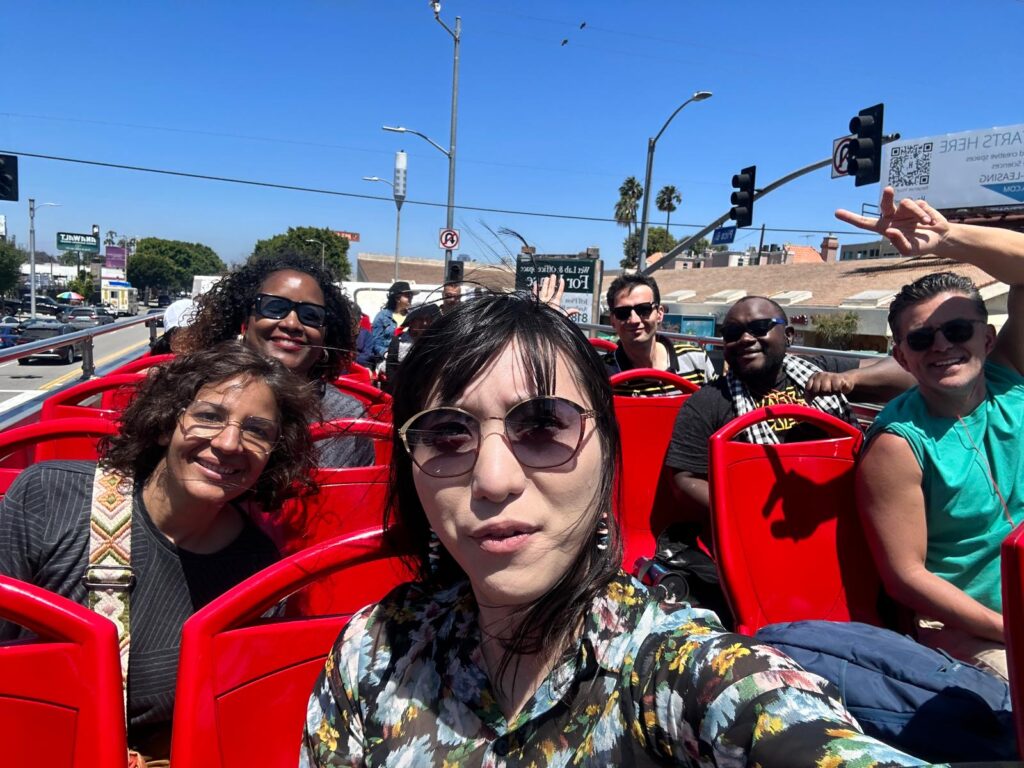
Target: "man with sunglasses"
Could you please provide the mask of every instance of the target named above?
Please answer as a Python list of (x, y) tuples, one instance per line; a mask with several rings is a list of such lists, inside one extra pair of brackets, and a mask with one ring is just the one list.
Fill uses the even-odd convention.
[(951, 272), (928, 275), (903, 288), (891, 303), (888, 318), (894, 341), (893, 357), (916, 378), (918, 386), (890, 403), (873, 423), (868, 445), (858, 466), (857, 503), (887, 593), (915, 613), (918, 640), (1007, 678), (1003, 625), (1000, 543), (1024, 518), (1024, 326), (1024, 235), (1006, 230), (951, 223), (924, 201), (902, 200), (897, 207), (891, 187), (883, 191), (878, 220), (838, 210), (838, 219), (886, 236), (904, 256), (930, 255), (970, 263), (1010, 286), (1006, 321), (998, 336), (988, 322), (986, 306), (972, 280)]
[[(609, 375), (636, 368), (653, 368), (674, 373), (698, 385), (702, 385), (716, 377), (715, 369), (702, 348), (689, 342), (671, 340), (657, 333), (665, 313), (660, 303), (660, 292), (655, 279), (645, 275), (622, 275), (613, 281), (607, 290), (607, 300), (611, 316), (611, 323), (619, 338), (617, 348), (603, 356)], [(652, 380), (635, 380), (616, 387), (615, 395), (664, 396), (679, 394), (675, 388)]]
[[(732, 305), (721, 326), (727, 374), (692, 395), (679, 411), (665, 463), (674, 473), (674, 493), (680, 505), (680, 521), (705, 526), (709, 523), (708, 479), (708, 438), (734, 418), (763, 406), (790, 403), (809, 405), (856, 425), (848, 407), (847, 394), (862, 400), (882, 400), (909, 387), (913, 382), (890, 357), (881, 361), (823, 356), (805, 358), (787, 353), (794, 333), (781, 306), (766, 297), (749, 296)], [(818, 428), (786, 419), (755, 424), (743, 437), (750, 442), (765, 444), (818, 439), (824, 435)]]

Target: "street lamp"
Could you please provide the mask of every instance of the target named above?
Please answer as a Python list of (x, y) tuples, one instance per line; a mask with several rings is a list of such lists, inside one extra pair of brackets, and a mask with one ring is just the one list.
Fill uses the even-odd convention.
[(407, 157), (405, 151), (397, 151), (395, 161), (394, 182), (375, 176), (365, 176), (361, 178), (366, 181), (385, 183), (392, 187), (393, 195), (396, 205), (396, 230), (394, 264), (394, 281), (398, 281), (399, 277), (400, 224), (400, 214), (402, 205), (406, 197)]
[(321, 240), (310, 238), (305, 240), (306, 243), (315, 243), (321, 245), (321, 270), (325, 269), (325, 245)]
[[(29, 233), (30, 265), (30, 315), (31, 319), (36, 319), (36, 273), (35, 250), (35, 229), (34, 224), (36, 205), (35, 200), (30, 198), (29, 203), (30, 228)], [(47, 202), (39, 205), (38, 207), (57, 207), (62, 204)]]
[(655, 146), (659, 138), (679, 112), (691, 102), (706, 100), (712, 96), (711, 91), (697, 91), (674, 111), (665, 122), (659, 131), (653, 138), (649, 138), (648, 143), (644, 192), (641, 221), (641, 238), (638, 271), (642, 272), (646, 268), (648, 233), (648, 214), (651, 195), (651, 183)]
[[(382, 126), (384, 130), (402, 133), (412, 133), (422, 138), (447, 156), (449, 165), (447, 203), (446, 228), (452, 230), (454, 223), (455, 171), (456, 155), (457, 113), (461, 30), (461, 17), (456, 16), (453, 30), (440, 18), (441, 4), (439, 0), (431, 0), (429, 4), (436, 20), (453, 39), (453, 78), (450, 123), (450, 142), (447, 150), (420, 132), (402, 127)], [(445, 248), (445, 275), (452, 257), (452, 249)]]

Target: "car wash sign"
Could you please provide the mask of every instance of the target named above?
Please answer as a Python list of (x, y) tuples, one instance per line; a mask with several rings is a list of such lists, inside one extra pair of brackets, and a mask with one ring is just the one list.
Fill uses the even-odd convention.
[(552, 274), (557, 274), (566, 283), (561, 305), (564, 310), (578, 310), (571, 318), (580, 323), (597, 323), (597, 301), (601, 283), (601, 261), (597, 258), (585, 258), (553, 256), (536, 256), (522, 255), (517, 259), (515, 285), (517, 290), (530, 290), (535, 283)]
[(910, 197), (926, 199), (934, 208), (945, 211), (978, 208), (993, 210), (1009, 210), (1024, 209), (1024, 124), (948, 134), (920, 139), (893, 142), (884, 147), (881, 171), (882, 186), (890, 185), (895, 188), (897, 198)]

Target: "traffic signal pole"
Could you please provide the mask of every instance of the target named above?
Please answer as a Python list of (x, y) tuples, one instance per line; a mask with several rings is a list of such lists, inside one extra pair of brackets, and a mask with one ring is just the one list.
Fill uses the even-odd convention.
[[(665, 255), (662, 259), (642, 270), (642, 274), (651, 274), (671, 262), (677, 256), (706, 235), (730, 219), (731, 208), (721, 216), (691, 236), (681, 241)], [(832, 156), (825, 159), (811, 164), (794, 171), (774, 181), (762, 188), (755, 190), (753, 200), (759, 200), (770, 192), (795, 179), (819, 169), (830, 166), (832, 162)], [(883, 145), (900, 139), (900, 134), (896, 133), (882, 138)]]

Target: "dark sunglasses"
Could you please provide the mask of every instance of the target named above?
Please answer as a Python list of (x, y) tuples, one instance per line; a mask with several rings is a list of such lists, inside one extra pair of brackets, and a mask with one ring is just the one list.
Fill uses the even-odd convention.
[(274, 320), (281, 320), (294, 310), (301, 324), (310, 327), (323, 327), (326, 322), (326, 310), (324, 306), (306, 302), (298, 302), (282, 297), (266, 294), (258, 294), (253, 305), (253, 312), (262, 317)]
[[(561, 397), (536, 397), (518, 403), (508, 410), (503, 419), (505, 435), (515, 458), (524, 466), (532, 468), (552, 468), (565, 464), (576, 455), (582, 441), (586, 419), (596, 415), (595, 411), (584, 410), (580, 405)], [(456, 477), (470, 472), (476, 463), (481, 439), (481, 422), (476, 416), (456, 407), (444, 406), (427, 410), (414, 415), (399, 430), (399, 435), (410, 458), (425, 473), (434, 477)]]
[(940, 331), (947, 341), (954, 344), (966, 342), (973, 337), (975, 324), (984, 323), (982, 320), (957, 318), (942, 323), (936, 327), (926, 326), (907, 333), (905, 339), (911, 350), (918, 352), (926, 351), (932, 347), (936, 333)]
[(634, 311), (641, 320), (647, 320), (658, 305), (651, 302), (646, 302), (634, 305), (623, 305), (617, 306), (611, 309), (611, 314), (620, 321), (627, 321)]
[(721, 328), (721, 334), (724, 342), (733, 343), (741, 339), (744, 333), (749, 333), (756, 338), (761, 338), (765, 336), (777, 325), (786, 325), (786, 319), (777, 317), (753, 320), (745, 324), (739, 323), (726, 323)]

